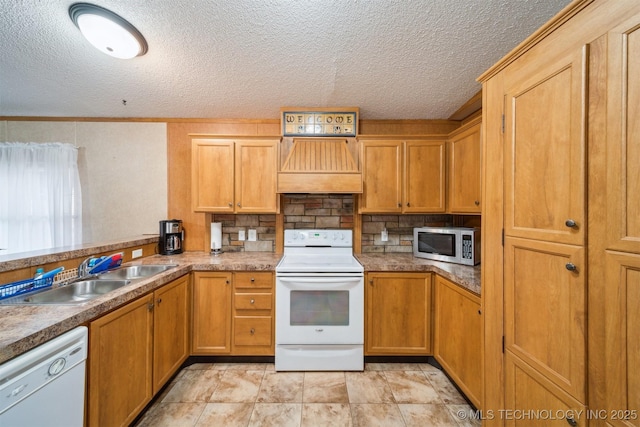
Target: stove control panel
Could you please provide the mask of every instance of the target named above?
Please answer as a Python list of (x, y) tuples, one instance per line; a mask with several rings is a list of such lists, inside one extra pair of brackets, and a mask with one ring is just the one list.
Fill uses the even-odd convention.
[(289, 229), (284, 231), (284, 246), (293, 247), (291, 246), (302, 247), (309, 246), (332, 247), (352, 247), (352, 230), (341, 229), (337, 230), (333, 229), (325, 230), (306, 229), (293, 230)]

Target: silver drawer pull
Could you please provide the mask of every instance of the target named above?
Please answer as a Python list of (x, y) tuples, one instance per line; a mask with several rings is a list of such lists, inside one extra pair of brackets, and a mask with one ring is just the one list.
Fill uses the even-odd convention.
[(255, 328), (251, 328), (250, 330), (250, 334), (253, 335), (255, 334)]
[(253, 300), (252, 298), (250, 301), (251, 304), (254, 304), (255, 302), (254, 298)]

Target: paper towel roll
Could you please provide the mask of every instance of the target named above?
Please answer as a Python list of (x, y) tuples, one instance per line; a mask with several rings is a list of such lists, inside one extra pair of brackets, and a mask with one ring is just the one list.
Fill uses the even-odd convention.
[(217, 250), (221, 249), (222, 239), (222, 224), (220, 223), (211, 223), (211, 250)]

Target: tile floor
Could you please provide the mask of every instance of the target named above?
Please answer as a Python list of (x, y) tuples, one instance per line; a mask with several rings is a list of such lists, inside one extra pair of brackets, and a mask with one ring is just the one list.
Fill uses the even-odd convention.
[(479, 427), (480, 421), (473, 419), (472, 409), (443, 373), (429, 364), (367, 363), (364, 372), (275, 372), (273, 364), (251, 364), (204, 363), (192, 365), (182, 370), (137, 423), (136, 427), (222, 426), (226, 427), (245, 426), (253, 427), (324, 426), (383, 427), (408, 426)]

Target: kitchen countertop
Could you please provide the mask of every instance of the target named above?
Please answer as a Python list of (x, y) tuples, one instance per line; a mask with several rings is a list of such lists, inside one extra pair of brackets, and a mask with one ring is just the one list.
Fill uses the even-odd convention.
[(421, 258), (417, 258), (410, 254), (355, 254), (356, 257), (364, 267), (366, 271), (378, 271), (413, 272), (417, 271), (422, 272), (433, 272), (438, 274), (468, 290), (478, 295), (481, 293), (481, 271), (480, 264), (474, 267), (443, 262), (433, 261)]
[[(179, 255), (156, 255), (127, 263), (126, 265), (155, 264), (175, 264), (176, 267), (149, 278), (138, 281), (80, 305), (0, 305), (0, 364), (37, 346), (73, 328), (86, 323), (122, 305), (154, 290), (192, 271), (273, 271), (283, 255), (264, 252), (252, 252), (224, 253), (216, 257), (204, 252), (186, 252)], [(366, 271), (430, 271), (441, 275), (475, 293), (480, 294), (480, 267), (471, 267), (419, 259), (409, 254), (356, 254)]]

